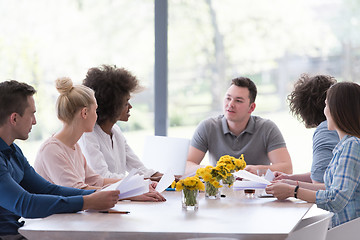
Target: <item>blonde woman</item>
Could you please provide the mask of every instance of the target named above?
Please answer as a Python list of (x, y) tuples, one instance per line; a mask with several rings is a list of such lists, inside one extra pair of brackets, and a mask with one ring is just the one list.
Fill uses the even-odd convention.
[[(74, 85), (70, 78), (61, 78), (56, 80), (56, 87), (60, 94), (57, 100), (56, 106), (58, 119), (63, 122), (63, 128), (43, 143), (36, 157), (34, 166), (36, 171), (46, 179), (51, 182), (59, 185), (83, 189), (100, 189), (105, 186), (116, 182), (120, 180), (119, 178), (104, 178), (97, 174), (88, 166), (86, 161), (77, 142), (84, 132), (91, 132), (97, 119), (96, 109), (97, 105), (93, 90), (83, 85)], [(150, 192), (136, 197), (131, 198), (132, 200), (145, 201), (164, 201), (165, 199), (150, 186)]]

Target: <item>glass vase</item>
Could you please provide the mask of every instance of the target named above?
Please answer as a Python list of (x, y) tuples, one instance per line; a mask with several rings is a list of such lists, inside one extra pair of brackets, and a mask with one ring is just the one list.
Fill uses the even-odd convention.
[(198, 199), (199, 194), (199, 190), (193, 190), (185, 189), (185, 187), (182, 191), (182, 205), (183, 209), (188, 210), (197, 210), (199, 205), (198, 204), (199, 200)]
[(227, 177), (226, 178), (221, 180), (223, 184), (228, 184), (226, 185), (232, 186), (234, 184), (235, 180), (235, 176), (233, 175)]
[(205, 197), (209, 199), (219, 199), (220, 197), (220, 193), (219, 188), (217, 188), (209, 182), (206, 182), (205, 187)]
[(221, 195), (225, 195), (222, 197), (230, 197), (234, 195), (233, 184), (233, 183), (230, 184), (225, 181), (222, 180), (221, 182), (222, 188), (220, 189), (221, 193)]

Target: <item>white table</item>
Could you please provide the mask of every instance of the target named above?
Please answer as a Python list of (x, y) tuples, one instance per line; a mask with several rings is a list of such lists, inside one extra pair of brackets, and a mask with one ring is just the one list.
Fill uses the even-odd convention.
[(122, 201), (115, 207), (120, 210), (131, 211), (126, 215), (89, 212), (82, 212), (71, 214), (57, 214), (41, 219), (25, 219), (26, 223), (19, 231), (30, 240), (36, 239), (115, 239), (183, 239), (201, 237), (214, 237), (238, 239), (284, 239), (292, 230), (307, 212), (313, 204), (291, 198), (285, 201), (279, 201), (274, 198), (263, 198), (247, 199), (240, 190), (234, 196), (213, 200), (205, 199), (203, 193), (200, 194), (200, 202), (198, 211), (183, 211), (181, 205), (181, 192), (163, 192), (168, 201), (159, 203), (150, 203)]

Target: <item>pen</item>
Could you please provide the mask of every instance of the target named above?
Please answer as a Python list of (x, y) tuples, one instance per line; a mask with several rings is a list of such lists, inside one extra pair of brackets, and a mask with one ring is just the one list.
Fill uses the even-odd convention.
[(108, 213), (123, 214), (128, 214), (131, 212), (127, 211), (98, 211), (101, 213)]

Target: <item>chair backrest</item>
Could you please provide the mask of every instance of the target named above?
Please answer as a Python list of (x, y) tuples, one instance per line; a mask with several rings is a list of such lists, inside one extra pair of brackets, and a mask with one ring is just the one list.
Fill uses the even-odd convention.
[(286, 240), (307, 240), (312, 239), (321, 240), (325, 240), (330, 220), (333, 215), (334, 214), (330, 212), (325, 214), (319, 215), (302, 220), (296, 227), (289, 235)]
[(159, 136), (146, 136), (144, 143), (144, 148), (142, 161), (146, 167), (159, 171), (163, 173), (169, 171), (173, 174), (178, 175), (184, 175), (190, 140), (190, 139)]
[(326, 240), (339, 240), (337, 239), (344, 240), (348, 240), (359, 239), (360, 237), (360, 218), (357, 218), (350, 221), (335, 227), (329, 230), (328, 231)]

